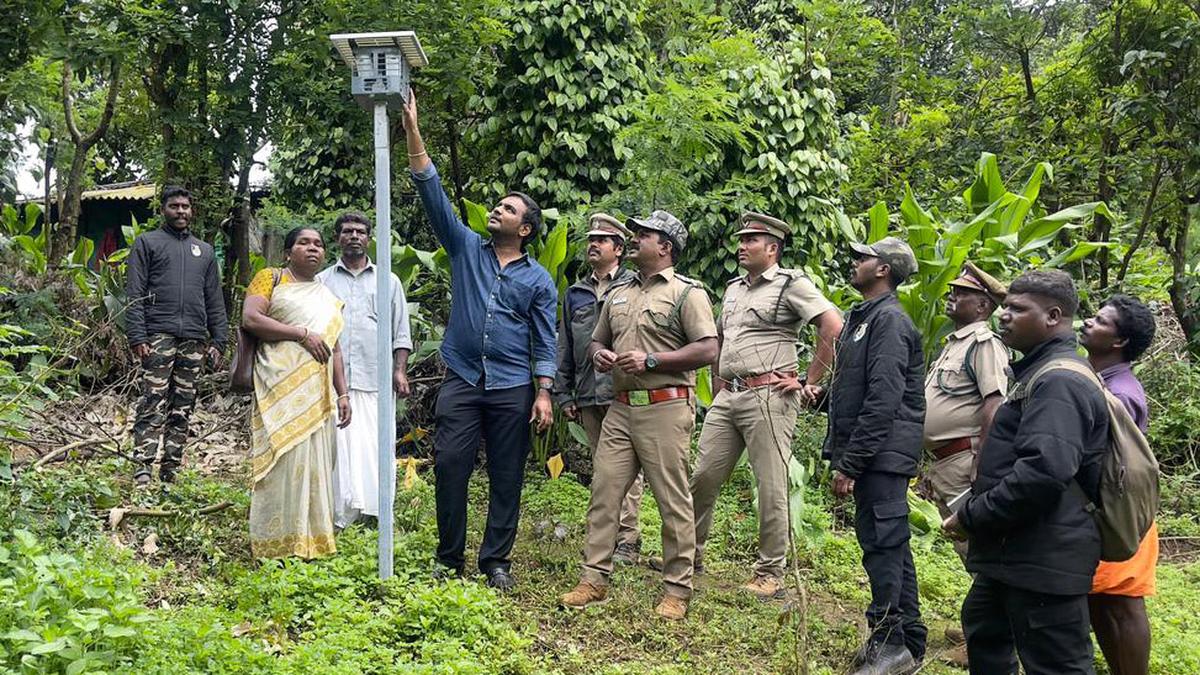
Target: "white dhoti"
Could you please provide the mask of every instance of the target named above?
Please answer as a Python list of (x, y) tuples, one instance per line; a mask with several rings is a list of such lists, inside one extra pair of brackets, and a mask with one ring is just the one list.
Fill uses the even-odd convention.
[(378, 516), (378, 478), (379, 474), (378, 433), (378, 393), (349, 389), (352, 414), (351, 424), (343, 429), (338, 429), (336, 435), (336, 457), (334, 479), (335, 500), (334, 523), (339, 528), (344, 528), (352, 523), (362, 515)]

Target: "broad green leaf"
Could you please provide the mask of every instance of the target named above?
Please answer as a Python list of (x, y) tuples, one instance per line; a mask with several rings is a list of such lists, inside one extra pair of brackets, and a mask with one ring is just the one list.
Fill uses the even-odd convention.
[(965, 203), (972, 213), (977, 213), (1001, 197), (1006, 191), (999, 172), (996, 156), (992, 153), (983, 152), (976, 164), (976, 178), (972, 185), (962, 194)]
[(696, 388), (697, 400), (703, 407), (707, 408), (711, 406), (714, 396), (712, 389), (712, 374), (710, 366), (706, 366), (697, 370), (696, 377)]
[(1024, 255), (1044, 245), (1055, 238), (1060, 230), (1073, 222), (1098, 213), (1113, 220), (1113, 214), (1103, 202), (1091, 202), (1063, 209), (1057, 212), (1032, 221), (1020, 230), (1018, 238), (1018, 255)]
[(867, 238), (867, 243), (872, 243), (886, 237), (889, 227), (889, 214), (886, 204), (882, 200), (877, 202), (868, 210), (869, 226)]
[(467, 224), (471, 229), (485, 237), (489, 235), (487, 228), (488, 209), (480, 204), (464, 199), (467, 212)]
[(1078, 242), (1066, 250), (1058, 254), (1043, 264), (1045, 267), (1058, 268), (1077, 261), (1089, 256), (1096, 251), (1105, 248), (1109, 248), (1113, 246), (1115, 242), (1094, 242), (1086, 241), (1084, 242)]

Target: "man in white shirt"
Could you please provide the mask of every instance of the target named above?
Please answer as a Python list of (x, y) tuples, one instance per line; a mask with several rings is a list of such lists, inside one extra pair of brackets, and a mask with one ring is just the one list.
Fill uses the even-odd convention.
[[(378, 392), (376, 266), (365, 254), (371, 231), (371, 223), (364, 214), (348, 211), (337, 218), (334, 229), (341, 255), (335, 264), (318, 274), (317, 278), (345, 303), (343, 310), (345, 328), (342, 337), (342, 348), (351, 406), (356, 413), (350, 425), (337, 431), (337, 453), (335, 465), (335, 526), (344, 528), (362, 516), (378, 517)], [(398, 398), (405, 398), (411, 393), (406, 370), (412, 344), (405, 293), (397, 276), (391, 273), (392, 339), (394, 362), (392, 384)]]

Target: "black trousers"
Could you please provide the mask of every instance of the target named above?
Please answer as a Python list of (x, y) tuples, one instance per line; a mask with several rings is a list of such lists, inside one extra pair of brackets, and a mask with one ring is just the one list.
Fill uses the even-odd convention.
[(479, 552), (478, 562), (480, 570), (485, 572), (498, 567), (508, 570), (511, 564), (509, 557), (516, 537), (525, 464), (530, 450), (529, 420), (533, 397), (532, 385), (499, 390), (485, 390), (482, 382), (473, 386), (449, 370), (440, 388), (435, 410), (436, 428), (434, 436), (436, 509), (439, 539), (436, 557), (441, 564), (457, 570), (463, 570), (466, 539), (468, 484), (474, 468), (480, 440), (485, 440), (487, 469), (489, 480), (489, 502), (486, 527)]
[(1018, 657), (1027, 675), (1046, 675), (1091, 674), (1095, 673), (1086, 595), (1056, 595), (1021, 589), (982, 575), (977, 575), (962, 607), (962, 621), (966, 636), (970, 672), (979, 675), (1007, 675), (1017, 673)]
[(924, 658), (927, 630), (920, 617), (917, 581), (910, 546), (907, 497), (908, 477), (898, 474), (868, 471), (857, 477), (854, 485), (856, 537), (863, 552), (862, 562), (869, 580), (872, 599), (866, 613), (872, 640), (906, 646), (916, 659)]

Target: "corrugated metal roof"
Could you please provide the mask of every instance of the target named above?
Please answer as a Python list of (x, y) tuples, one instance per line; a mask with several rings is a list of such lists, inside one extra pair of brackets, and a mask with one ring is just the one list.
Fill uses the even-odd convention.
[(109, 188), (102, 187), (97, 189), (84, 191), (80, 200), (152, 200), (157, 193), (157, 186), (151, 183)]

